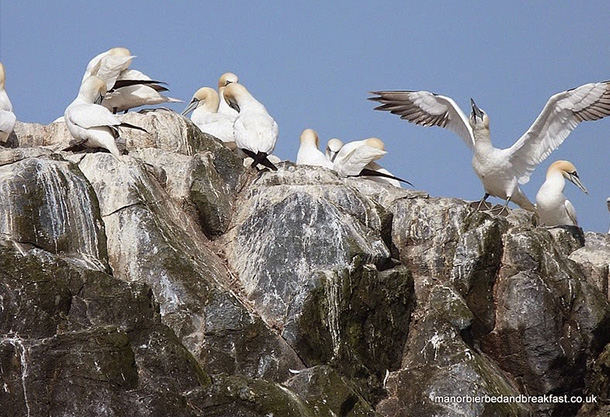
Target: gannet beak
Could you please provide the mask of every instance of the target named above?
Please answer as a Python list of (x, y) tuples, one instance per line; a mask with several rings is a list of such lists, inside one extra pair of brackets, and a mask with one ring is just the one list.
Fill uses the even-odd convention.
[(99, 94), (97, 98), (95, 99), (94, 104), (101, 105), (102, 102), (104, 97), (102, 94)]
[(240, 112), (240, 108), (236, 101), (230, 100), (228, 103), (230, 107), (237, 111), (238, 113)]
[(199, 102), (199, 100), (195, 98), (193, 98), (186, 108), (182, 111), (181, 115), (184, 116), (185, 116), (190, 112), (194, 110), (197, 106)]
[(575, 172), (571, 173), (568, 173), (568, 180), (569, 180), (573, 183), (580, 189), (585, 193), (588, 194), (588, 192), (580, 180), (577, 173)]
[(473, 99), (471, 97), (471, 102), (472, 114), (476, 117), (481, 118), (479, 119), (483, 120), (483, 114), (479, 108), (477, 106)]

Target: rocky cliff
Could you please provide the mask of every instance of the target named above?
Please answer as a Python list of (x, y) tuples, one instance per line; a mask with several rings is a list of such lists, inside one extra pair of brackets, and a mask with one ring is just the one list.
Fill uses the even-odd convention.
[(163, 110), (143, 114), (129, 113), (122, 118), (150, 132), (126, 131), (122, 145), (127, 153), (118, 160), (106, 152), (64, 151), (71, 139), (64, 125), (18, 124), (7, 148), (0, 155), (0, 416), (525, 416), (602, 415), (610, 410), (610, 305), (608, 301), (610, 238), (575, 228), (539, 228), (530, 214), (516, 209), (504, 218), (472, 209), (466, 202), (356, 179), (342, 179), (329, 170), (280, 163), (278, 172), (257, 172), (248, 168), (216, 139), (201, 133), (189, 120)]

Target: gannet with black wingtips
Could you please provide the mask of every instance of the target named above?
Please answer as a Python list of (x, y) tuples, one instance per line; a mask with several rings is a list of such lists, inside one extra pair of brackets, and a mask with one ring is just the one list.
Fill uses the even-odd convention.
[(550, 165), (547, 171), (546, 179), (536, 196), (536, 210), (541, 223), (547, 226), (569, 225), (576, 226), (578, 225), (576, 213), (575, 209), (571, 202), (564, 196), (563, 191), (565, 187), (565, 179), (569, 180), (584, 192), (588, 194), (586, 189), (580, 180), (574, 165), (568, 161), (560, 160)]
[(335, 157), (333, 163), (333, 168), (341, 177), (354, 177), (358, 176), (367, 177), (381, 177), (403, 182), (412, 185), (411, 183), (385, 172), (380, 171), (381, 167), (378, 164), (370, 165), (386, 154), (385, 146), (382, 140), (378, 138), (373, 137), (363, 140), (350, 142), (343, 145)]
[(165, 103), (177, 103), (183, 101), (163, 95), (161, 93), (169, 90), (163, 86), (164, 82), (157, 81), (152, 79), (138, 70), (128, 69), (123, 71), (115, 81), (115, 85), (112, 91), (108, 91), (103, 100), (102, 105), (110, 110), (114, 113), (122, 111), (126, 112), (130, 109), (146, 105), (155, 105)]
[(239, 113), (234, 123), (234, 134), (236, 147), (254, 160), (251, 166), (256, 167), (261, 164), (273, 170), (277, 170), (277, 168), (267, 157), (273, 152), (279, 133), (279, 129), (277, 124), (260, 102), (255, 99), (243, 85), (236, 83), (231, 83), (224, 89), (224, 98), (227, 103)]
[(122, 122), (106, 108), (99, 104), (106, 93), (106, 82), (95, 76), (91, 76), (82, 82), (77, 98), (65, 109), (64, 117), (67, 127), (73, 137), (82, 145), (94, 148), (100, 147), (106, 149), (117, 158), (121, 156), (114, 140), (119, 137), (119, 126), (127, 127), (145, 131), (143, 128)]
[(305, 129), (300, 136), (300, 146), (297, 154), (296, 165), (305, 165), (318, 166), (333, 169), (333, 163), (327, 159), (327, 158), (319, 149), (319, 138), (317, 132), (312, 129)]
[(5, 90), (5, 71), (4, 66), (0, 61), (0, 143), (6, 143), (12, 131), (13, 131), (16, 119), (11, 102)]
[(105, 82), (107, 93), (102, 103), (106, 107), (115, 113), (119, 111), (127, 111), (132, 108), (148, 105), (154, 105), (169, 102), (182, 102), (180, 100), (165, 96), (161, 93), (168, 90), (162, 81), (154, 80), (141, 72), (129, 68), (134, 57), (126, 47), (115, 47), (94, 57), (89, 63), (83, 77), (83, 81), (93, 74)]
[(488, 116), (471, 100), (472, 113), (469, 120), (453, 100), (447, 97), (424, 91), (387, 91), (371, 92), (377, 96), (368, 98), (382, 104), (375, 109), (389, 111), (412, 123), (424, 126), (439, 126), (457, 133), (474, 152), (472, 163), (473, 169), (483, 184), (485, 191), (481, 204), (491, 195), (517, 204), (526, 210), (535, 211), (535, 207), (520, 189), (518, 185), (527, 183), (536, 166), (563, 142), (569, 134), (580, 122), (600, 119), (610, 115), (610, 81), (586, 84), (551, 96), (540, 114), (524, 135), (509, 148), (501, 149), (493, 147), (490, 137)]
[(219, 103), (219, 95), (213, 88), (207, 87), (202, 87), (195, 92), (191, 101), (181, 114), (185, 116), (192, 111), (191, 119), (194, 124), (198, 126), (200, 130), (222, 140), (225, 145), (231, 148), (235, 148), (235, 140), (233, 130), (234, 118), (225, 114), (218, 113)]
[(220, 98), (220, 102), (218, 110), (218, 113), (225, 114), (229, 116), (232, 116), (233, 120), (237, 117), (237, 111), (230, 107), (224, 99), (224, 90), (229, 84), (234, 83), (238, 83), (239, 79), (237, 75), (230, 72), (226, 72), (221, 75), (218, 82), (218, 94)]

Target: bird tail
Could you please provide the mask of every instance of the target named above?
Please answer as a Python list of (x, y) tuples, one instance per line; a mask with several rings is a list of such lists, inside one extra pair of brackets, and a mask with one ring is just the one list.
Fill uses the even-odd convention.
[(129, 123), (123, 122), (119, 125), (122, 127), (125, 127), (142, 131), (146, 133), (150, 133), (147, 130), (141, 127), (134, 125), (133, 125)]
[(359, 174), (359, 176), (375, 176), (387, 178), (396, 180), (410, 185), (413, 187), (413, 185), (408, 181), (392, 175), (365, 168), (364, 167)]
[(253, 168), (257, 167), (257, 165), (261, 164), (269, 168), (274, 171), (278, 170), (276, 166), (268, 159), (268, 154), (264, 152), (260, 152), (260, 150), (257, 154), (247, 149), (241, 149), (246, 155), (253, 159), (253, 162), (251, 166)]

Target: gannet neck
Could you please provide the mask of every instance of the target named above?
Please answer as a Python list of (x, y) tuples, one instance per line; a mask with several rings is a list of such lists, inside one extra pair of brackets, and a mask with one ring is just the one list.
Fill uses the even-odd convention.
[(91, 76), (84, 80), (80, 87), (77, 99), (83, 102), (88, 103), (95, 103), (101, 96), (103, 97), (106, 93), (106, 84), (103, 80), (96, 76)]

